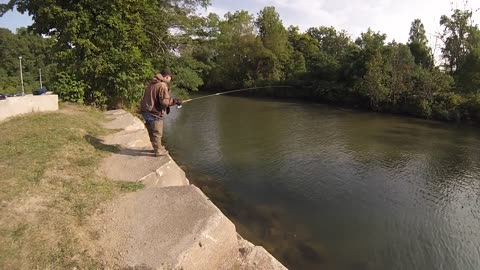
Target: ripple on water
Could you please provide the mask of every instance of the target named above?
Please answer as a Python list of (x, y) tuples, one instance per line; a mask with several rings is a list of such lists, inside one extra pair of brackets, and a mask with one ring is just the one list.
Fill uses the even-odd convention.
[(263, 245), (282, 262), (293, 269), (480, 269), (480, 133), (477, 128), (455, 127), (441, 123), (374, 114), (339, 111), (323, 105), (226, 97), (216, 97), (192, 103), (185, 110), (171, 112), (173, 122), (166, 122), (166, 140), (171, 149), (178, 149), (174, 156), (178, 162), (191, 166), (189, 178), (201, 187), (217, 206), (233, 220), (241, 234), (256, 244)]

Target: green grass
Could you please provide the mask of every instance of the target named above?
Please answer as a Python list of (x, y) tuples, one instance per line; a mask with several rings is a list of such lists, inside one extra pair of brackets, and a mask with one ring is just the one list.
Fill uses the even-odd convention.
[(90, 108), (70, 105), (63, 105), (60, 112), (35, 114), (13, 118), (0, 124), (0, 269), (94, 269), (101, 268), (101, 264), (88, 253), (88, 242), (98, 233), (90, 231), (86, 224), (87, 218), (104, 202), (123, 192), (132, 192), (144, 187), (138, 184), (115, 183), (101, 177), (97, 170), (100, 160), (119, 149), (103, 145), (98, 138), (109, 133), (100, 125), (104, 119), (100, 112)]

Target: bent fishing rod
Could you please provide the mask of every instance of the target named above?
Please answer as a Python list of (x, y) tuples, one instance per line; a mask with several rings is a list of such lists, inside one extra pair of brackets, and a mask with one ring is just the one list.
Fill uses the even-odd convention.
[[(195, 98), (189, 99), (183, 101), (182, 104), (187, 103), (192, 101), (206, 98), (216, 96), (232, 93), (236, 92), (240, 92), (245, 91), (257, 89), (276, 88), (294, 88), (291, 86), (265, 86), (263, 87), (255, 87), (239, 89), (228, 91), (216, 93), (215, 94), (207, 95)], [(181, 108), (181, 106), (178, 106), (178, 108)]]

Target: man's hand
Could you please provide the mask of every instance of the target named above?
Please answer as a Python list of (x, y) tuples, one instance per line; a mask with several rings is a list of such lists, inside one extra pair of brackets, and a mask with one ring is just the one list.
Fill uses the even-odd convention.
[(181, 106), (182, 104), (182, 100), (177, 98), (173, 99), (174, 104), (178, 106)]

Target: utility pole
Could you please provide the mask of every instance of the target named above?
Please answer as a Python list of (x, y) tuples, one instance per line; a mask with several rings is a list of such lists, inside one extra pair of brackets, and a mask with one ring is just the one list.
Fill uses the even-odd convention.
[(41, 69), (39, 69), (40, 83), (40, 88), (43, 88), (42, 81), (42, 76)]
[(20, 63), (20, 70), (21, 82), (22, 92), (22, 96), (24, 96), (25, 95), (24, 90), (23, 76), (22, 65), (22, 58), (20, 55), (19, 59)]

